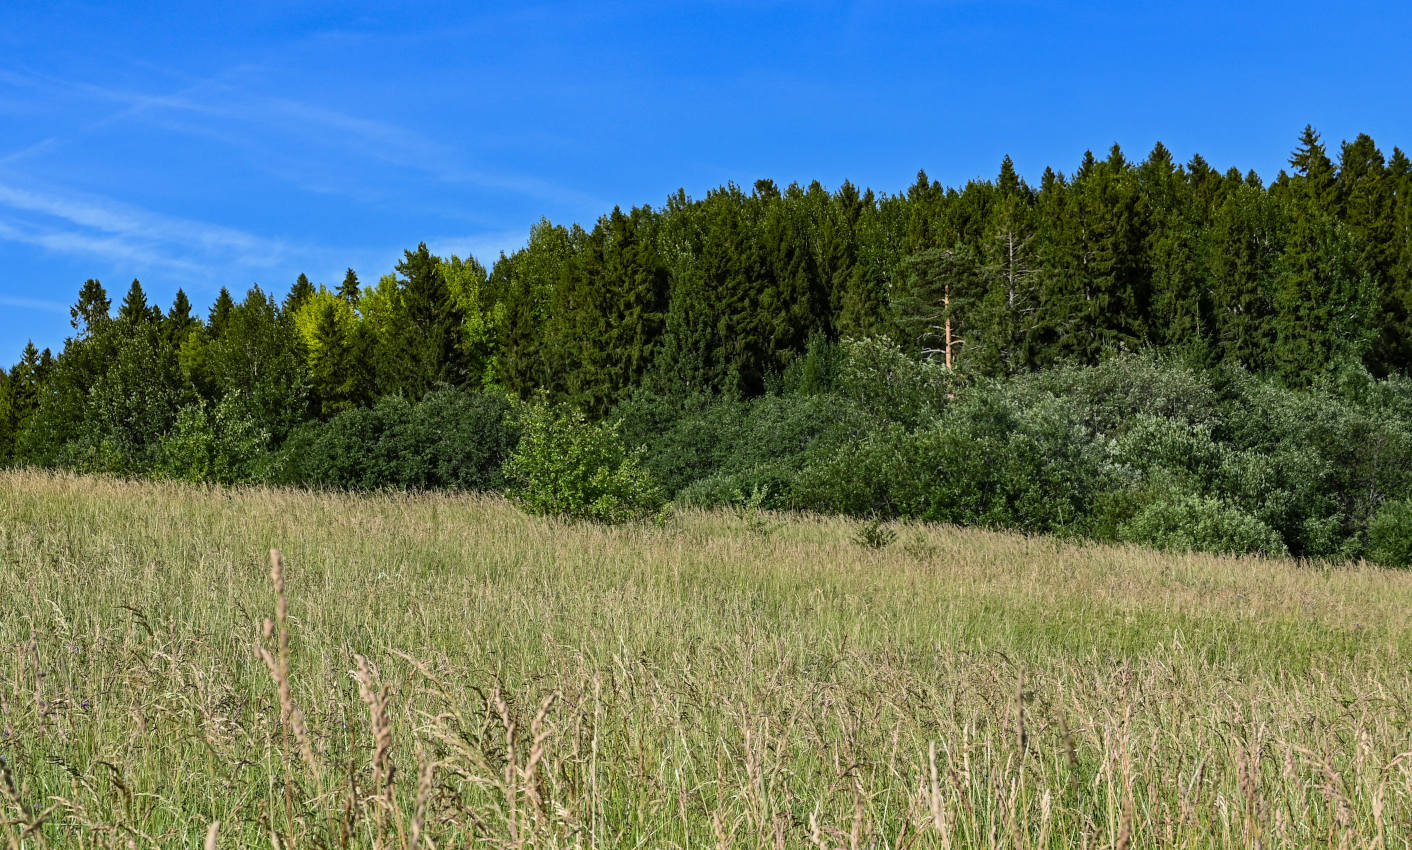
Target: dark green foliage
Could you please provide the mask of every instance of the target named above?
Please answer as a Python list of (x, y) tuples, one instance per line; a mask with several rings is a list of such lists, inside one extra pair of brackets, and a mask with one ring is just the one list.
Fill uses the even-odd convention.
[(350, 267), (346, 272), (345, 278), (338, 288), (338, 295), (349, 304), (356, 306), (361, 296), (361, 284), (354, 270)]
[(397, 268), (399, 276), (387, 328), (377, 342), (376, 366), (377, 382), (382, 392), (399, 394), (413, 401), (439, 386), (464, 387), (469, 379), (468, 358), (462, 343), (463, 312), (452, 296), (443, 275), (441, 262), (422, 242), (416, 251), (406, 251)]
[(148, 308), (146, 296), (138, 280), (134, 279), (119, 309), (117, 317), (118, 321), (130, 324), (139, 324), (153, 321), (161, 318), (160, 310), (154, 307)]
[(223, 333), (235, 308), (235, 303), (227, 288), (222, 287), (215, 302), (209, 311), (208, 326), (212, 338), (219, 338)]
[(855, 543), (865, 548), (877, 550), (885, 548), (896, 540), (897, 532), (888, 526), (880, 519), (876, 517), (863, 522), (853, 539)]
[(17, 443), (39, 406), (47, 376), (46, 357), (41, 354), (31, 341), (26, 346), (19, 361), (9, 372), (4, 381), (0, 383), (0, 465), (8, 465), (17, 459)]
[(293, 314), (317, 291), (305, 274), (301, 273), (292, 286), (282, 306), (282, 310), (287, 313)]
[(183, 290), (178, 289), (175, 295), (173, 304), (168, 313), (162, 320), (162, 330), (164, 339), (174, 350), (178, 350), (196, 328), (200, 326), (200, 320), (191, 314), (192, 305)]
[(111, 302), (100, 282), (95, 279), (88, 279), (80, 290), (77, 302), (70, 309), (71, 325), (80, 337), (87, 336), (100, 328), (102, 324), (110, 319)]
[(1206, 234), (1205, 252), (1212, 316), (1211, 330), (1216, 359), (1256, 371), (1263, 371), (1271, 365), (1276, 332), (1275, 317), (1276, 271), (1284, 243), (1286, 222), (1285, 210), (1273, 197), (1243, 186), (1230, 194), (1219, 207)]
[(498, 394), (471, 394), (449, 389), (431, 393), (414, 403), (399, 396), (386, 396), (371, 407), (346, 411), (325, 423), (308, 425), (286, 442), (274, 478), (285, 483), (326, 488), (426, 490), (430, 489), (493, 490), (503, 489), (502, 467), (518, 437), (508, 401)]
[(175, 421), (179, 409), (194, 398), (190, 385), (183, 379), (176, 355), (144, 306), (126, 319), (121, 318), (87, 337), (71, 339), (48, 379), (39, 406), (18, 436), (17, 458), (43, 466), (61, 466), (127, 475), (148, 472), (156, 460), (159, 441)]
[[(1139, 163), (1114, 146), (1102, 160), (1089, 152), (1069, 176), (1048, 168), (1033, 189), (1005, 158), (996, 178), (947, 189), (921, 174), (903, 194), (879, 196), (853, 185), (725, 185), (695, 200), (678, 190), (662, 206), (612, 210), (589, 230), (538, 223), (524, 246), (486, 267), (473, 257), (436, 258), (423, 244), (365, 289), (350, 268), (336, 292), (299, 278), (281, 306), (256, 287), (238, 305), (224, 288), (203, 323), (181, 291), (164, 317), (134, 280), (115, 316), (99, 282), (86, 281), (71, 312), (75, 334), (57, 360), (30, 350), (0, 384), (0, 460), (233, 482), (267, 477), (322, 486), (500, 488), (497, 471), (514, 438), (497, 403), (455, 391), (491, 387), (520, 399), (544, 398), (526, 414), (541, 440), (525, 448), (543, 470), (578, 481), (573, 496), (518, 466), (525, 503), (571, 514), (631, 515), (650, 478), (681, 501), (910, 518), (1225, 551), (1287, 552), (1300, 558), (1356, 558), (1375, 551), (1374, 531), (1412, 491), (1412, 232), (1412, 161), (1398, 148), (1386, 157), (1367, 135), (1341, 145), (1335, 163), (1312, 126), (1301, 133), (1290, 167), (1267, 186), (1254, 172), (1219, 171), (1197, 155), (1181, 166), (1160, 143)], [(593, 458), (591, 475), (554, 452)]]
[(245, 415), (277, 444), (310, 416), (310, 399), (306, 364), (291, 316), (278, 310), (273, 300), (256, 286), (251, 288), (242, 302), (230, 309), (219, 324), (214, 321), (207, 328), (203, 339), (183, 352), (183, 364), (198, 386), (212, 400), (238, 395)]
[(613, 422), (590, 423), (583, 414), (565, 405), (552, 406), (539, 400), (521, 405), (517, 416), (522, 438), (503, 467), (510, 484), (510, 496), (529, 513), (613, 524), (650, 519), (661, 516), (667, 500), (639, 461), (639, 453), (626, 450)]
[(1368, 528), (1369, 544), (1368, 558), (1375, 563), (1395, 567), (1412, 567), (1412, 500), (1400, 499), (1386, 504), (1370, 519)]

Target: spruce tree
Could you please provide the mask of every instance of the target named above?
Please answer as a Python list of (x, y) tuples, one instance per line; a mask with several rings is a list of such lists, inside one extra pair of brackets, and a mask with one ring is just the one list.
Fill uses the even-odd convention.
[(1276, 331), (1274, 318), (1277, 265), (1282, 250), (1285, 225), (1284, 205), (1265, 193), (1245, 187), (1227, 198), (1218, 210), (1205, 235), (1206, 288), (1211, 300), (1215, 355), (1224, 362), (1258, 372), (1270, 367)]
[(235, 307), (233, 299), (226, 287), (222, 287), (208, 314), (207, 330), (212, 338), (218, 338), (223, 335)]
[(0, 391), (0, 466), (8, 465), (17, 458), (17, 443), (27, 424), (39, 407), (41, 394), (41, 386), (45, 371), (40, 354), (32, 341), (28, 341), (19, 360), (10, 371)]
[(1304, 386), (1346, 364), (1362, 362), (1376, 331), (1372, 321), (1377, 309), (1377, 300), (1370, 276), (1347, 229), (1328, 215), (1308, 210), (1294, 219), (1286, 249), (1280, 259), (1275, 298), (1276, 339), (1272, 353), (1280, 375), (1290, 386)]
[(291, 315), (298, 312), (299, 308), (314, 294), (315, 288), (304, 273), (300, 273), (283, 302), (283, 311)]
[(1003, 160), (997, 184), (998, 195), (989, 213), (985, 237), (982, 241), (983, 276), (988, 285), (969, 322), (976, 331), (971, 333), (967, 360), (981, 370), (995, 374), (1011, 374), (1029, 368), (1032, 363), (1031, 339), (1035, 326), (1039, 295), (1038, 276), (1033, 257), (1034, 224), (1033, 217), (1034, 194), (1016, 174), (1009, 156)]
[(467, 359), (461, 343), (463, 315), (447, 287), (442, 272), (440, 259), (430, 253), (425, 243), (421, 243), (416, 251), (404, 251), (404, 260), (395, 267), (401, 278), (398, 284), (397, 298), (379, 366), (381, 373), (388, 377), (384, 390), (417, 399), (439, 385), (464, 386), (468, 378)]
[(188, 298), (182, 289), (178, 288), (172, 305), (162, 323), (163, 335), (168, 344), (175, 350), (180, 348), (194, 329), (201, 323), (191, 314), (192, 306)]
[(1374, 317), (1377, 335), (1369, 355), (1371, 366), (1379, 375), (1399, 371), (1412, 361), (1412, 316), (1408, 312), (1408, 293), (1402, 291), (1393, 277), (1397, 256), (1395, 184), (1382, 154), (1368, 135), (1360, 134), (1355, 140), (1342, 144), (1337, 183), (1343, 207), (1342, 222), (1354, 241), (1360, 264), (1368, 271), (1379, 294), (1378, 314)]
[(767, 201), (762, 228), (762, 246), (769, 272), (759, 308), (769, 322), (768, 358), (772, 370), (782, 369), (795, 355), (802, 354), (809, 337), (824, 333), (829, 324), (828, 298), (808, 242), (807, 224), (795, 205), (776, 196)]
[(110, 319), (111, 301), (101, 283), (95, 279), (90, 279), (85, 282), (80, 291), (77, 302), (70, 308), (71, 324), (80, 338), (89, 336)]
[(134, 279), (118, 311), (118, 320), (129, 325), (134, 325), (151, 321), (153, 317), (148, 307), (146, 296), (138, 280)]
[(1190, 185), (1179, 172), (1168, 149), (1159, 141), (1138, 170), (1139, 188), (1152, 220), (1144, 248), (1152, 286), (1148, 342), (1160, 346), (1170, 346), (1181, 352), (1188, 362), (1203, 366), (1209, 361), (1212, 326), (1210, 301), (1202, 285), (1199, 239), (1201, 230), (1200, 211)]
[(356, 306), (361, 295), (361, 285), (357, 276), (353, 268), (349, 267), (346, 272), (345, 277), (338, 290), (338, 295), (350, 305)]
[(1309, 124), (1301, 133), (1299, 147), (1292, 153), (1289, 162), (1295, 173), (1288, 183), (1293, 194), (1293, 200), (1301, 209), (1330, 216), (1337, 216), (1340, 212), (1338, 185), (1333, 164), (1329, 157), (1317, 131)]

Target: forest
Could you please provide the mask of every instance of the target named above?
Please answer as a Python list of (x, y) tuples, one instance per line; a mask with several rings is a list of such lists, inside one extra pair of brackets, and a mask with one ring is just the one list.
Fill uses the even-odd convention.
[[(1036, 187), (1021, 179), (1007, 156), (996, 178), (948, 188), (921, 174), (901, 193), (759, 181), (604, 214), (588, 229), (539, 221), (522, 248), (492, 262), (409, 249), (394, 271), (366, 284), (351, 268), (342, 281), (315, 284), (302, 274), (283, 297), (255, 286), (240, 296), (223, 289), (202, 318), (183, 291), (163, 310), (134, 281), (118, 303), (97, 279), (84, 282), (71, 309), (73, 333), (58, 354), (29, 345), (0, 380), (0, 464), (231, 484), (253, 482), (316, 488), (506, 491), (542, 511), (611, 519), (658, 515), (664, 504), (825, 512), (877, 522), (903, 518), (1192, 550), (1408, 565), (1412, 547), (1412, 160), (1361, 135), (1331, 152), (1309, 126), (1276, 178), (1214, 168), (1198, 155), (1181, 165), (1161, 143), (1137, 163), (1115, 145), (1103, 159), (1087, 152), (1071, 175), (1047, 168)], [(588, 469), (579, 492), (541, 499), (567, 467)]]

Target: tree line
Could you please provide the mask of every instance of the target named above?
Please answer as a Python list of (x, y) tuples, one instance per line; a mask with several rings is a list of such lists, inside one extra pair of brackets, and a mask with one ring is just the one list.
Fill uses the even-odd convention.
[[(251, 478), (254, 461), (309, 442), (320, 426), (375, 428), (398, 403), (413, 409), (444, 390), (525, 400), (540, 395), (603, 420), (640, 408), (645, 397), (689, 408), (695, 398), (742, 404), (789, 387), (826, 387), (827, 355), (848, 340), (874, 340), (947, 375), (948, 389), (1155, 352), (1179, 369), (1248, 374), (1296, 391), (1327, 386), (1353, 371), (1373, 380), (1406, 375), (1412, 364), (1412, 165), (1399, 148), (1386, 157), (1366, 134), (1340, 145), (1335, 161), (1313, 127), (1306, 127), (1288, 168), (1267, 184), (1252, 172), (1217, 171), (1198, 155), (1180, 165), (1160, 142), (1141, 162), (1131, 162), (1116, 145), (1101, 159), (1088, 152), (1072, 175), (1046, 168), (1037, 187), (1021, 179), (1007, 156), (996, 178), (946, 188), (922, 174), (900, 194), (759, 181), (748, 191), (730, 184), (693, 200), (680, 190), (661, 205), (611, 210), (588, 229), (540, 220), (523, 247), (486, 267), (474, 257), (436, 257), (422, 243), (376, 283), (365, 284), (352, 269), (333, 287), (300, 276), (283, 298), (253, 286), (238, 300), (224, 288), (202, 319), (181, 290), (166, 311), (150, 304), (135, 280), (116, 309), (102, 283), (86, 281), (71, 311), (73, 334), (57, 356), (29, 345), (0, 382), (0, 461), (136, 474), (160, 470), (213, 480)], [(457, 476), (426, 474), (419, 484), (454, 484)]]

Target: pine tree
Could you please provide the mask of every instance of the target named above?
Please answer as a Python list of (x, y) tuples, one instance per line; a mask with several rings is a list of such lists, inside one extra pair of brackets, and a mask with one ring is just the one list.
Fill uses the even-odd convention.
[(1294, 195), (1292, 199), (1301, 209), (1330, 216), (1340, 215), (1339, 192), (1333, 164), (1329, 157), (1317, 131), (1307, 124), (1300, 137), (1300, 145), (1291, 155), (1289, 162), (1295, 173), (1288, 183)]
[(178, 288), (172, 306), (162, 323), (163, 335), (168, 344), (175, 350), (180, 348), (194, 329), (200, 325), (200, 321), (191, 314), (192, 306), (188, 298), (182, 289)]
[(358, 301), (361, 296), (361, 285), (357, 276), (353, 268), (348, 267), (345, 277), (338, 290), (338, 295), (346, 302), (351, 305), (356, 307)]
[(16, 445), (27, 424), (39, 407), (44, 370), (40, 353), (30, 340), (23, 351), (21, 358), (10, 371), (0, 390), (0, 466), (8, 465), (17, 458)]
[(153, 317), (152, 313), (148, 308), (146, 296), (138, 280), (134, 279), (118, 311), (118, 320), (129, 325), (134, 325), (151, 321)]
[(208, 314), (207, 330), (212, 338), (218, 338), (223, 335), (235, 307), (233, 299), (226, 287), (222, 287)]
[(950, 370), (958, 365), (963, 345), (970, 345), (963, 335), (971, 335), (972, 308), (977, 306), (987, 287), (980, 261), (973, 251), (963, 246), (957, 249), (934, 248), (909, 257), (904, 266), (907, 281), (904, 295), (894, 299), (893, 309), (905, 340), (921, 356), (941, 362)]
[(291, 315), (298, 312), (299, 308), (314, 294), (315, 288), (304, 273), (300, 273), (283, 302), (283, 311)]
[(89, 336), (110, 319), (111, 301), (100, 282), (95, 279), (89, 279), (82, 285), (76, 304), (70, 308), (71, 324), (81, 338)]
[(439, 385), (464, 386), (468, 379), (468, 363), (460, 341), (464, 316), (452, 296), (443, 277), (440, 259), (429, 252), (424, 242), (414, 251), (405, 251), (403, 261), (395, 268), (401, 277), (386, 338), (378, 341), (382, 348), (377, 367), (384, 390), (411, 398), (419, 398)]

